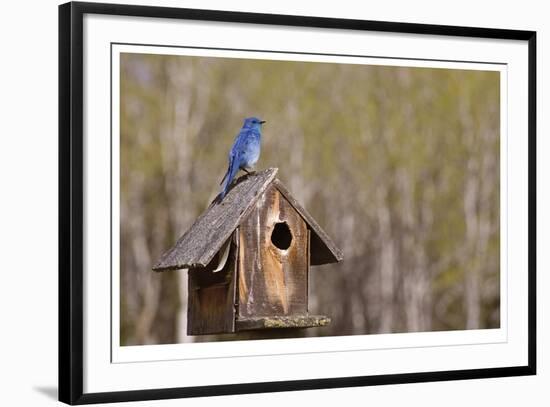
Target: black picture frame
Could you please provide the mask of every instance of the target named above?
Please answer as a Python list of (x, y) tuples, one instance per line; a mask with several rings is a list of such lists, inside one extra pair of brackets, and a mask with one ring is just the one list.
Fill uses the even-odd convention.
[[(528, 31), (373, 21), (221, 11), (130, 5), (73, 2), (59, 5), (59, 307), (59, 400), (69, 404), (80, 404), (176, 398), (345, 387), (529, 375), (536, 375), (536, 31)], [(275, 382), (157, 389), (99, 393), (83, 393), (83, 382), (83, 167), (83, 18), (85, 14), (96, 14), (260, 24), (283, 26), (302, 26), (322, 28), (437, 35), (526, 41), (528, 45), (528, 227), (528, 364), (524, 366), (368, 376)]]

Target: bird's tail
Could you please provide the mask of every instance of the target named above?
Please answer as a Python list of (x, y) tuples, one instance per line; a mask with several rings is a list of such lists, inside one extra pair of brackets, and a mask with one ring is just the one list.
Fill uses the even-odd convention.
[(222, 185), (227, 178), (230, 172), (231, 167), (231, 163), (229, 163), (227, 170), (224, 176), (219, 185)]
[(224, 198), (233, 180), (233, 179), (238, 171), (238, 167), (236, 164), (235, 160), (231, 160), (233, 161), (229, 164), (228, 170), (222, 181), (222, 183), (223, 183), (225, 179), (222, 190), (220, 194), (220, 199)]

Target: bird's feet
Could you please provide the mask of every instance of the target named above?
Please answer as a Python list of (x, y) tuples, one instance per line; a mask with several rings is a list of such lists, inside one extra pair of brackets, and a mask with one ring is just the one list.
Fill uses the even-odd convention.
[(247, 176), (255, 175), (256, 173), (256, 171), (252, 170), (250, 171), (245, 168), (243, 168), (243, 171), (246, 172)]

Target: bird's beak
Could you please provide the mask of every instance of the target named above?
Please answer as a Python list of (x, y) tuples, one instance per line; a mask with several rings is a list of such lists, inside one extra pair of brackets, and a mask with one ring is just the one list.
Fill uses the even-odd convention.
[(259, 122), (261, 123), (259, 124), (262, 124), (267, 123), (265, 122), (267, 121), (263, 120)]

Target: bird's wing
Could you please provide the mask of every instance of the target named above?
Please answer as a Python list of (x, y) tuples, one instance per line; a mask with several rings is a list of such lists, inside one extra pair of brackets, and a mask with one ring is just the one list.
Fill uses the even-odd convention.
[(240, 162), (248, 141), (248, 130), (242, 129), (235, 141), (230, 153), (233, 155), (232, 159), (236, 161), (236, 165), (240, 167), (241, 163)]
[(254, 130), (249, 129), (246, 131), (242, 132), (238, 145), (235, 146), (240, 158), (245, 154), (248, 154), (250, 150), (254, 148), (255, 140), (256, 142)]
[(241, 129), (241, 130), (236, 138), (236, 139), (233, 146), (232, 151), (238, 152), (242, 152), (243, 147), (247, 140), (249, 131), (248, 129)]

